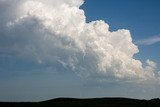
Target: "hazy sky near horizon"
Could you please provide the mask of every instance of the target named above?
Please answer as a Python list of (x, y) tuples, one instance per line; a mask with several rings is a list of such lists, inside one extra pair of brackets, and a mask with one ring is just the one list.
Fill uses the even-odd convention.
[(99, 97), (124, 97), (149, 99), (157, 97), (160, 98), (160, 17), (160, 0), (75, 0), (11, 0), (0, 0), (0, 101), (38, 101), (60, 97), (76, 97), (80, 98)]

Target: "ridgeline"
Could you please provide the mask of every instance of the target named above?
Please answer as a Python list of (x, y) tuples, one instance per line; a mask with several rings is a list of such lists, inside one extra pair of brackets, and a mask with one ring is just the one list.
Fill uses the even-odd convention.
[(84, 99), (68, 98), (56, 98), (58, 99), (46, 100), (48, 101), (34, 102), (0, 102), (0, 107), (160, 107), (160, 99), (145, 100), (132, 99), (126, 98), (98, 98)]

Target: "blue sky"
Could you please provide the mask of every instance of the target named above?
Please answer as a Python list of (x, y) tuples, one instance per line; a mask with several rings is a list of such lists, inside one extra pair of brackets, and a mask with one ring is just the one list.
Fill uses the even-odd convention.
[[(99, 97), (124, 97), (148, 99), (160, 97), (160, 78), (157, 72), (160, 71), (160, 20), (160, 0), (85, 0), (84, 5), (81, 0), (53, 0), (45, 0), (47, 1), (39, 0), (36, 1), (32, 0), (23, 0), (20, 2), (17, 0), (13, 1), (5, 0), (0, 2), (0, 54), (0, 101), (38, 101), (61, 97), (78, 97), (82, 98)], [(133, 42), (130, 40), (130, 36), (126, 30), (119, 30), (121, 29), (126, 29), (130, 31)], [(83, 11), (79, 10), (80, 5), (80, 9), (84, 10), (85, 16), (84, 16)], [(109, 25), (109, 32), (107, 29), (107, 25)], [(138, 49), (136, 47), (134, 44), (138, 45)], [(137, 51), (139, 49), (139, 53), (135, 54)], [(96, 20), (103, 20), (106, 22), (100, 21)], [(157, 64), (157, 68), (155, 67), (155, 63)]]
[[(83, 8), (87, 17), (87, 21), (89, 22), (94, 20), (98, 20), (101, 19), (106, 21), (110, 26), (110, 30), (113, 31), (119, 29), (126, 29), (130, 30), (134, 42), (135, 42), (139, 40), (146, 39), (151, 37), (158, 36), (160, 35), (160, 20), (159, 22), (160, 16), (160, 9), (159, 4), (160, 6), (160, 1), (158, 0), (153, 0), (155, 1), (149, 0), (116, 0), (105, 0), (97, 1), (86, 0), (85, 4), (80, 8)], [(144, 61), (149, 58), (150, 59), (154, 60), (158, 65), (159, 68), (160, 64), (160, 42), (147, 46), (145, 45), (138, 45), (140, 52), (134, 56), (137, 57), (135, 58), (141, 59)]]

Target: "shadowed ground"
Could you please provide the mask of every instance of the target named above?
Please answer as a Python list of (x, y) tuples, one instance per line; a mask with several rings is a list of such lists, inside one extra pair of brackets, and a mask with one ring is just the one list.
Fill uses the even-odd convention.
[(58, 98), (56, 99), (50, 100), (39, 102), (8, 102), (0, 102), (0, 107), (160, 107), (160, 99), (144, 100), (131, 99), (125, 98), (100, 98), (86, 99), (82, 99), (66, 98)]

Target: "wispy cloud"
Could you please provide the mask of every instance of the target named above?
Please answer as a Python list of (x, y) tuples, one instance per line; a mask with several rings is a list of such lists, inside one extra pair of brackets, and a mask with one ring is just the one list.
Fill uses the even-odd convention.
[(156, 35), (158, 36), (154, 36), (149, 38), (142, 39), (135, 42), (136, 44), (141, 45), (152, 45), (156, 43), (160, 42), (160, 35)]

